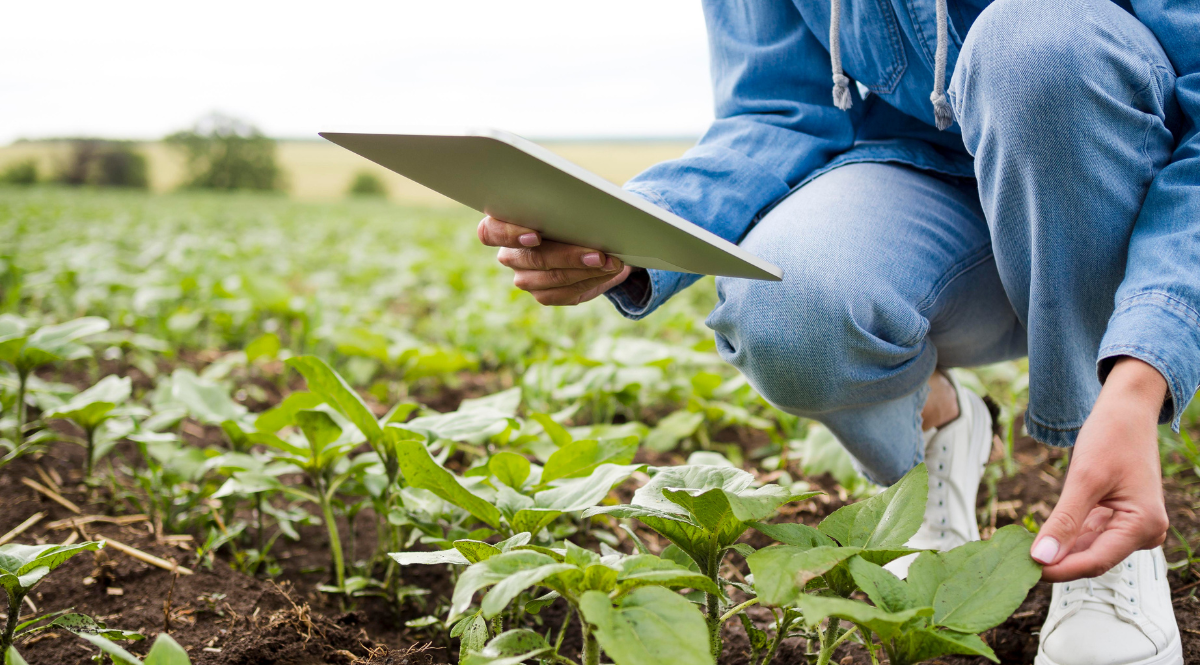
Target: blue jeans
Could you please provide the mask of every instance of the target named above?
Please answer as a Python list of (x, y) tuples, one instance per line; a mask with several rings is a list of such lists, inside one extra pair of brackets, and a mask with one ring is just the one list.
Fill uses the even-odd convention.
[[(1148, 357), (1146, 348), (1105, 344), (1123, 309), (1152, 303), (1118, 299), (1138, 215), (1153, 179), (1169, 161), (1176, 142), (1161, 120), (1174, 90), (1170, 64), (1150, 30), (1114, 5), (1097, 2), (1094, 20), (1065, 20), (1053, 3), (994, 3), (976, 20), (963, 45), (948, 91), (966, 148), (974, 157), (975, 179), (940, 175), (893, 163), (848, 163), (806, 181), (760, 220), (741, 244), (784, 270), (783, 283), (718, 278), (719, 303), (708, 319), (722, 356), (741, 370), (766, 399), (783, 410), (827, 424), (875, 482), (892, 483), (924, 458), (920, 417), (930, 375), (938, 367), (971, 366), (1029, 355), (1030, 401), (1026, 423), (1031, 436), (1050, 445), (1071, 445), (1097, 397), (1103, 376), (1116, 356), (1131, 355), (1170, 368), (1171, 358)], [(1182, 387), (1189, 399), (1196, 386)], [(1196, 320), (1191, 308), (1179, 314)]]

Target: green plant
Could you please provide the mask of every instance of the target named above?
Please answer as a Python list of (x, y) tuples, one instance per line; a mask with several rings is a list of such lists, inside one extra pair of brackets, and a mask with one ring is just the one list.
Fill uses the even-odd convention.
[[(775, 647), (794, 621), (801, 620), (810, 629), (816, 629), (823, 620), (826, 626), (815, 633), (819, 644), (818, 665), (828, 663), (833, 652), (852, 632), (841, 629), (839, 619), (851, 621), (873, 652), (873, 634), (892, 665), (908, 665), (944, 654), (994, 655), (974, 634), (999, 624), (1013, 612), (1040, 577), (1040, 568), (1028, 555), (1033, 536), (1020, 526), (1008, 526), (997, 531), (989, 541), (969, 543), (945, 553), (921, 552), (911, 566), (907, 582), (902, 582), (881, 566), (914, 551), (902, 546), (920, 526), (927, 494), (928, 475), (921, 464), (885, 492), (866, 500), (845, 506), (824, 519), (817, 529), (798, 524), (754, 525), (757, 529), (785, 544), (762, 549), (747, 557), (759, 603), (784, 610), (784, 616), (777, 625)], [(856, 591), (865, 593), (874, 605), (850, 598)], [(771, 647), (758, 663), (766, 665), (775, 653)]]
[[(67, 404), (43, 415), (46, 419), (53, 418), (71, 420), (85, 432), (85, 457), (84, 474), (86, 481), (91, 479), (95, 460), (104, 452), (97, 450), (97, 433), (102, 425), (122, 412), (118, 409), (131, 395), (131, 380), (110, 375), (91, 387), (72, 398)], [(115, 439), (109, 439), (108, 445), (115, 443)]]
[(4, 458), (4, 464), (27, 451), (25, 435), (26, 421), (26, 387), (31, 374), (37, 368), (57, 361), (78, 359), (90, 357), (92, 353), (90, 348), (77, 341), (109, 329), (109, 321), (98, 317), (83, 317), (59, 324), (44, 326), (32, 331), (27, 321), (11, 314), (0, 315), (0, 360), (13, 366), (18, 376), (18, 388), (14, 404), (16, 423), (11, 453)]
[(38, 168), (36, 160), (32, 159), (27, 159), (8, 164), (0, 173), (0, 184), (19, 185), (32, 185), (37, 183), (38, 179)]
[[(527, 590), (538, 585), (552, 592), (522, 606), (527, 611), (535, 611), (561, 596), (575, 614), (582, 616), (583, 665), (598, 665), (602, 647), (618, 665), (649, 665), (670, 654), (672, 662), (691, 664), (713, 663), (703, 641), (694, 639), (705, 634), (704, 620), (691, 602), (666, 588), (693, 588), (712, 594), (719, 593), (715, 584), (704, 575), (672, 561), (647, 554), (627, 556), (615, 552), (605, 557), (567, 542), (563, 551), (525, 545), (512, 546), (507, 552), (486, 545), (460, 549), (478, 560), (463, 572), (455, 586), (449, 620), (468, 624), (455, 630), (464, 637), (462, 652), (480, 651), (490, 622), (492, 635), (498, 638), (504, 631), (500, 617), (507, 609), (514, 615), (519, 608), (512, 603)], [(476, 593), (489, 586), (476, 613), (465, 615)], [(556, 654), (570, 618), (562, 623), (556, 647), (543, 646)], [(642, 644), (628, 644), (631, 632)]]
[(0, 584), (7, 596), (7, 616), (3, 634), (0, 634), (0, 653), (7, 653), (15, 638), (37, 620), (30, 622), (20, 622), (22, 601), (47, 574), (80, 552), (99, 550), (104, 544), (92, 541), (70, 545), (32, 545), (10, 544), (0, 546)]
[(84, 638), (110, 657), (115, 665), (190, 665), (191, 661), (186, 651), (167, 633), (159, 633), (145, 660), (137, 658), (102, 634), (75, 633), (80, 637)]
[(256, 127), (238, 119), (218, 114), (213, 114), (199, 120), (193, 128), (171, 134), (164, 139), (166, 143), (177, 147), (184, 152), (188, 166), (187, 187), (223, 190), (249, 189), (256, 190), (273, 190), (279, 185), (280, 171), (275, 155), (275, 141), (265, 136)]
[(813, 497), (821, 492), (793, 492), (786, 488), (772, 484), (754, 488), (755, 477), (744, 471), (732, 467), (692, 465), (659, 469), (652, 480), (636, 491), (630, 505), (593, 508), (585, 512), (584, 516), (606, 514), (621, 518), (635, 518), (665, 537), (695, 563), (699, 571), (711, 580), (716, 590), (706, 592), (706, 618), (711, 652), (714, 659), (721, 653), (722, 595), (720, 573), (722, 562), (729, 551), (737, 551), (744, 556), (754, 551), (751, 547), (736, 542), (752, 524), (770, 517), (784, 504)]
[(333, 510), (334, 497), (341, 486), (355, 475), (361, 472), (367, 463), (360, 461), (351, 464), (345, 457), (358, 443), (344, 434), (343, 428), (325, 411), (304, 409), (295, 413), (294, 420), (308, 446), (298, 446), (272, 435), (260, 436), (256, 439), (277, 449), (279, 459), (289, 462), (305, 473), (312, 486), (312, 492), (293, 486), (280, 486), (277, 481), (261, 477), (256, 479), (277, 486), (285, 491), (319, 506), (329, 535), (335, 585), (332, 590), (337, 593), (346, 593), (346, 574), (340, 534)]
[(376, 174), (370, 171), (361, 171), (356, 173), (347, 191), (351, 196), (370, 196), (387, 197), (387, 189), (381, 178)]

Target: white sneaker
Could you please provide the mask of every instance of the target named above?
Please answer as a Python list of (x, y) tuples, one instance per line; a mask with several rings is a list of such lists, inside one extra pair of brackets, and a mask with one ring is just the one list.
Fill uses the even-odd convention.
[[(959, 384), (953, 377), (949, 377), (956, 392), (960, 412), (957, 418), (938, 429), (927, 430), (925, 461), (929, 476), (928, 500), (922, 527), (907, 543), (908, 547), (945, 551), (970, 541), (980, 540), (976, 514), (976, 500), (979, 487), (992, 445), (992, 417), (982, 398)], [(916, 555), (910, 555), (891, 562), (885, 567), (900, 578), (906, 577), (908, 569)]]
[(1161, 547), (1137, 552), (1100, 577), (1054, 584), (1048, 616), (1042, 629), (1035, 665), (1180, 665), (1184, 664), (1180, 636), (1172, 606), (1165, 558)]

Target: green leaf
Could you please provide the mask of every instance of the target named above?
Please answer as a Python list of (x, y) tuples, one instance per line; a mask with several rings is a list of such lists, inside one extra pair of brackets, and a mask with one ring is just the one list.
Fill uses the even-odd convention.
[(778, 542), (787, 545), (804, 548), (810, 548), (824, 546), (836, 546), (835, 542), (819, 530), (807, 525), (796, 523), (784, 523), (774, 524), (758, 522), (748, 522), (749, 526)]
[(108, 417), (110, 413), (116, 406), (125, 402), (131, 395), (132, 383), (130, 378), (110, 375), (100, 380), (97, 384), (76, 395), (66, 404), (46, 414), (45, 418), (60, 418), (73, 420), (86, 430), (93, 430)]
[(58, 617), (49, 623), (36, 630), (42, 630), (52, 627), (59, 627), (78, 635), (85, 634), (99, 635), (111, 640), (126, 640), (139, 641), (146, 637), (139, 632), (114, 629), (110, 629), (102, 624), (97, 622), (90, 616), (74, 613), (70, 613)]
[(913, 601), (909, 594), (907, 585), (890, 572), (880, 566), (856, 556), (848, 561), (848, 570), (857, 585), (877, 607), (890, 612), (898, 612), (921, 606)]
[[(1000, 529), (981, 547), (973, 548), (970, 556), (952, 569), (948, 577), (939, 585), (934, 597), (934, 623), (963, 633), (980, 633), (1002, 623), (1021, 605), (1029, 591), (1040, 580), (1041, 568), (1028, 554), (1034, 538), (1023, 526), (1010, 525)], [(944, 558), (954, 562), (953, 550)]]
[(619, 593), (641, 586), (654, 585), (675, 588), (692, 588), (716, 595), (720, 595), (720, 590), (712, 580), (706, 576), (672, 561), (647, 554), (628, 556), (619, 562), (617, 580)]
[(401, 565), (435, 565), (442, 564), (467, 565), (471, 562), (456, 548), (444, 550), (427, 552), (394, 552), (387, 555)]
[(505, 606), (523, 590), (554, 574), (574, 569), (573, 565), (555, 562), (550, 556), (528, 550), (514, 550), (479, 562), (468, 567), (459, 578), (452, 597), (451, 617), (461, 614), (469, 607), (476, 591), (488, 586), (497, 585), (484, 597), (483, 612), (488, 619), (503, 610)]
[(486, 542), (468, 539), (461, 539), (454, 541), (454, 549), (461, 553), (465, 558), (467, 562), (473, 564), (493, 557), (502, 553), (501, 549)]
[(1000, 662), (993, 650), (976, 635), (960, 633), (952, 631), (922, 628), (908, 631), (895, 639), (897, 650), (906, 662), (915, 663), (924, 662), (945, 655), (965, 655), (982, 656), (996, 663)]
[(190, 660), (185, 650), (169, 635), (161, 632), (157, 637), (145, 660), (145, 665), (190, 665)]
[(488, 636), (487, 622), (483, 619), (482, 614), (478, 613), (454, 626), (457, 632), (452, 631), (451, 637), (460, 637), (460, 655), (481, 651), (485, 647)]
[(245, 348), (244, 351), (248, 362), (252, 362), (260, 358), (272, 359), (277, 357), (282, 347), (280, 338), (275, 333), (266, 333), (251, 341)]
[(697, 490), (701, 493), (713, 489), (721, 489), (736, 494), (749, 490), (754, 482), (754, 477), (743, 470), (729, 467), (705, 466), (696, 465), (690, 466), (685, 465), (661, 469), (645, 484), (635, 492), (631, 503), (668, 513), (684, 513), (684, 509), (664, 496), (663, 491), (668, 489), (677, 490)]
[(246, 408), (232, 400), (227, 391), (219, 385), (196, 376), (192, 371), (185, 369), (177, 369), (172, 373), (170, 382), (172, 399), (186, 407), (192, 417), (204, 423), (217, 425), (226, 420), (239, 421), (247, 412)]
[(465, 510), (476, 518), (494, 528), (499, 528), (501, 516), (496, 507), (464, 488), (453, 474), (436, 463), (430, 455), (422, 441), (407, 440), (396, 442), (397, 456), (401, 470), (410, 486), (427, 490), (447, 501)]
[(627, 465), (601, 464), (588, 477), (557, 480), (553, 488), (538, 492), (534, 497), (536, 507), (567, 512), (579, 511), (593, 507), (607, 496), (612, 487), (625, 480), (636, 471), (642, 469), (645, 465), (637, 464)]
[(144, 665), (142, 660), (141, 660), (110, 640), (100, 635), (80, 633), (79, 637), (93, 644), (110, 657), (115, 665)]
[(809, 581), (824, 574), (842, 561), (856, 555), (860, 549), (856, 547), (834, 547), (824, 546), (812, 548), (804, 548), (785, 545), (778, 545), (759, 550), (746, 559), (754, 577), (754, 587), (763, 604), (771, 606), (788, 606), (798, 601)]
[(322, 398), (314, 393), (303, 391), (298, 391), (290, 394), (277, 406), (262, 413), (255, 421), (254, 426), (259, 432), (274, 433), (294, 423), (294, 416), (297, 411), (304, 409), (311, 409), (323, 403)]
[(823, 520), (818, 527), (821, 531), (844, 545), (852, 545), (872, 549), (902, 547), (919, 529), (923, 517), (928, 494), (928, 474), (924, 464), (919, 464), (898, 482), (874, 497), (843, 507)]
[(485, 587), (501, 582), (509, 576), (523, 570), (531, 570), (550, 564), (562, 563), (549, 555), (529, 549), (529, 545), (521, 545), (509, 551), (483, 559), (471, 565), (460, 575), (452, 597), (451, 619), (461, 614), (469, 607), (475, 592)]
[(599, 465), (607, 463), (621, 465), (632, 463), (638, 447), (638, 438), (632, 436), (621, 439), (589, 440), (575, 441), (563, 445), (548, 458), (541, 477), (541, 483), (546, 484), (561, 478), (572, 478), (590, 475)]
[(14, 647), (10, 646), (5, 655), (5, 665), (28, 665), (28, 664)]
[(896, 635), (904, 624), (918, 616), (930, 616), (934, 610), (928, 607), (914, 608), (899, 612), (888, 612), (860, 601), (841, 598), (802, 594), (796, 600), (796, 606), (802, 611), (804, 622), (811, 628), (817, 626), (824, 618), (835, 617), (847, 620), (869, 629), (883, 640), (887, 640)]
[(512, 452), (503, 451), (494, 454), (488, 461), (488, 471), (507, 486), (518, 490), (528, 477), (531, 470), (531, 464), (524, 456)]
[(593, 625), (596, 637), (604, 651), (616, 665), (658, 665), (662, 663), (677, 665), (713, 665), (706, 625), (703, 617), (695, 605), (676, 593), (661, 587), (649, 586), (636, 589), (613, 602), (601, 591), (588, 591), (580, 599), (580, 611), (588, 622)]
[[(714, 547), (721, 548), (731, 543), (720, 540), (714, 544), (712, 535), (702, 527), (691, 522), (689, 518), (682, 515), (661, 512), (652, 508), (635, 505), (620, 505), (622, 506), (599, 507), (584, 511), (583, 518), (603, 513), (618, 518), (632, 518), (637, 519), (664, 537), (698, 563), (707, 563), (715, 553)], [(732, 539), (736, 540), (737, 534)]]
[(48, 573), (80, 552), (97, 550), (104, 546), (102, 542), (89, 541), (70, 545), (40, 545), (34, 546), (18, 544), (9, 544), (0, 546), (0, 573), (12, 575), (24, 575), (36, 569), (46, 568)]
[(681, 410), (672, 413), (660, 420), (656, 426), (648, 435), (645, 441), (645, 445), (647, 449), (658, 452), (668, 452), (675, 449), (681, 440), (694, 434), (704, 421), (704, 413)]
[[(949, 575), (950, 571), (941, 553), (930, 551), (920, 553), (910, 566), (907, 574), (906, 581), (910, 595), (915, 603), (924, 606), (932, 606), (939, 586)], [(976, 541), (954, 549), (956, 551), (983, 546), (982, 541)]]
[(65, 356), (72, 343), (85, 337), (107, 331), (110, 326), (108, 321), (99, 317), (83, 317), (59, 324), (43, 326), (28, 336), (26, 343), (27, 347), (32, 347), (57, 356)]
[(329, 414), (323, 411), (305, 409), (297, 411), (295, 415), (295, 422), (311, 445), (314, 451), (318, 454), (335, 441), (342, 435), (342, 430)]
[(510, 523), (514, 532), (527, 532), (531, 534), (538, 534), (555, 519), (562, 514), (562, 510), (536, 509), (525, 509), (517, 511)]
[(304, 376), (310, 391), (318, 396), (358, 428), (373, 446), (382, 437), (382, 431), (376, 419), (361, 398), (343, 378), (322, 360), (314, 356), (299, 356), (287, 360), (286, 364)]
[(796, 500), (803, 500), (822, 493), (814, 492), (795, 494), (784, 488), (774, 484), (736, 493), (720, 488), (706, 490), (690, 489), (663, 489), (663, 495), (689, 512), (697, 522), (711, 531), (718, 531), (726, 521), (733, 519), (740, 522), (755, 521), (771, 516), (781, 505)]
[(526, 629), (516, 629), (502, 633), (490, 641), (481, 651), (470, 653), (461, 661), (462, 665), (517, 665), (552, 650), (552, 648), (541, 635)]
[(571, 435), (559, 424), (552, 419), (549, 415), (540, 413), (531, 414), (531, 418), (541, 424), (544, 430), (554, 444), (560, 448), (569, 444), (573, 441)]

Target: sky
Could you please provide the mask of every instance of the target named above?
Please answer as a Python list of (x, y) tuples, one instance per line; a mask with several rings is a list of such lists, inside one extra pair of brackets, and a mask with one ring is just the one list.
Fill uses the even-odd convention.
[(321, 3), (210, 0), (206, 3), (110, 0), (7, 2), (5, 36), (0, 46), (0, 146), (19, 138), (70, 136), (152, 139), (189, 126), (206, 113), (217, 111), (251, 121), (272, 137), (313, 137), (322, 129), (359, 128), (399, 131), (411, 127), (498, 127), (534, 138), (698, 136), (713, 117), (703, 18), (698, 0), (391, 0), (343, 0)]

